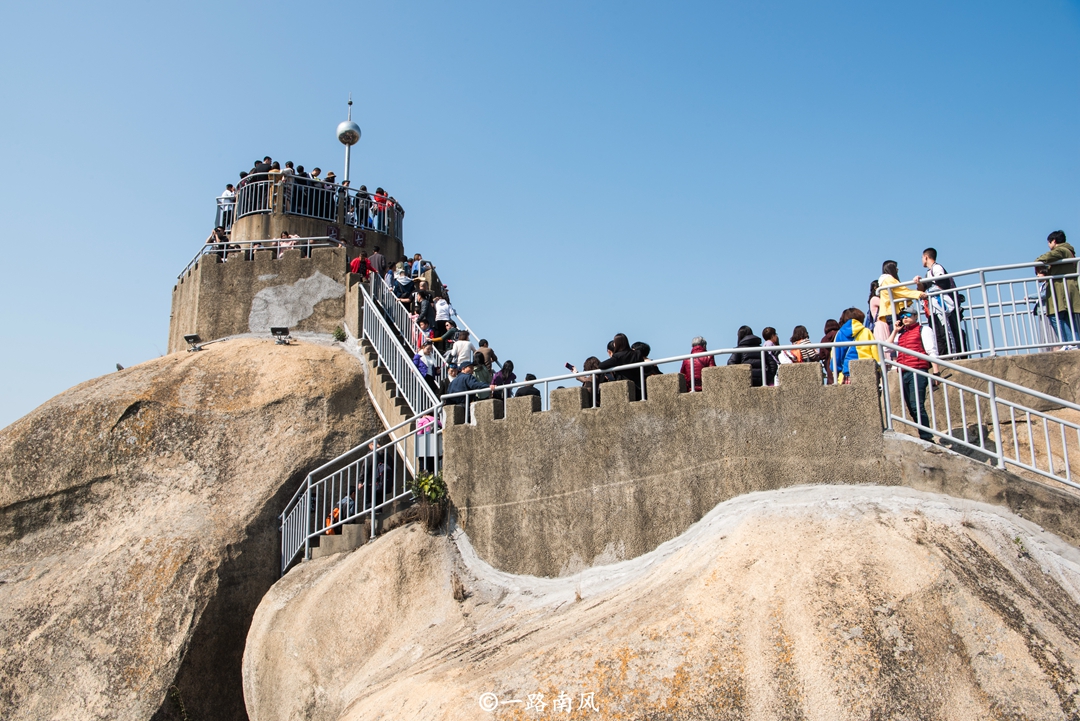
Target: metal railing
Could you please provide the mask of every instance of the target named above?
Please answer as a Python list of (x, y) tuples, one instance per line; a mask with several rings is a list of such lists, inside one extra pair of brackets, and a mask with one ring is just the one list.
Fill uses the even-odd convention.
[[(1079, 489), (1070, 465), (1080, 459), (1080, 425), (1021, 403), (1024, 398), (1077, 412), (1080, 406), (964, 367), (937, 357), (910, 352), (892, 343), (870, 340), (833, 343), (813, 343), (751, 348), (728, 348), (655, 360), (649, 359), (613, 368), (577, 372), (499, 386), (494, 393), (508, 398), (521, 388), (542, 386), (541, 411), (549, 410), (552, 384), (577, 381), (590, 388), (593, 408), (599, 405), (600, 378), (614, 374), (637, 379), (638, 388), (645, 388), (646, 378), (664, 367), (691, 361), (686, 391), (695, 394), (693, 359), (729, 357), (745, 363), (756, 357), (766, 381), (767, 354), (828, 349), (832, 369), (839, 372), (838, 350), (869, 347), (877, 363), (885, 430), (893, 430), (896, 423), (937, 440), (942, 446), (994, 461), (999, 468), (1017, 469)], [(301, 555), (308, 557), (312, 538), (331, 528), (370, 512), (372, 537), (375, 529), (375, 511), (409, 495), (392, 484), (390, 494), (374, 495), (370, 505), (333, 517), (333, 506), (351, 493), (355, 480), (373, 471), (359, 463), (390, 447), (403, 464), (405, 476), (421, 468), (437, 472), (442, 461), (441, 420), (448, 405), (464, 404), (466, 423), (473, 423), (472, 403), (492, 391), (488, 388), (442, 395), (432, 406), (311, 473), (282, 513), (282, 573)], [(944, 379), (907, 366), (885, 352), (936, 363), (952, 373)], [(827, 376), (821, 361), (809, 361), (822, 367), (822, 384)], [(312, 496), (312, 489), (324, 489)]]
[(206, 243), (185, 267), (177, 277), (181, 280), (203, 255), (214, 255), (220, 263), (235, 259), (251, 261), (256, 251), (273, 251), (273, 258), (278, 258), (282, 252), (292, 249), (299, 249), (304, 257), (309, 257), (313, 248), (324, 247), (342, 247), (343, 243), (339, 240), (325, 236), (318, 237), (250, 240), (246, 241), (210, 242)]
[[(1080, 412), (1079, 405), (993, 377), (935, 357), (909, 351), (887, 342), (883, 347), (910, 358), (914, 358), (949, 369), (952, 373), (949, 377), (937, 377), (928, 370), (916, 369), (887, 358), (882, 362), (885, 369), (897, 371), (897, 388), (893, 390), (887, 382), (884, 397), (888, 429), (894, 422), (910, 426), (925, 440), (938, 439), (948, 446), (959, 446), (995, 462), (996, 466), (1003, 469), (1012, 466), (1080, 489), (1072, 474), (1071, 464), (1080, 460), (1080, 425), (1020, 403), (1017, 399), (1031, 399), (1032, 406), (1038, 401)], [(1002, 398), (1002, 391), (1008, 392), (1012, 398)]]
[(442, 453), (437, 410), (430, 410), (427, 414), (411, 418), (381, 433), (355, 449), (309, 473), (281, 514), (281, 570), (282, 574), (302, 555), (309, 559), (312, 542), (316, 537), (340, 534), (345, 524), (367, 521), (371, 539), (376, 536), (378, 512), (411, 497), (410, 484), (420, 471), (439, 474)]
[(276, 174), (260, 174), (253, 180), (244, 178), (233, 196), (219, 196), (216, 200), (215, 227), (220, 226), (229, 231), (236, 219), (255, 214), (274, 212), (276, 206), (285, 214), (342, 223), (353, 228), (374, 230), (402, 241), (404, 211), (397, 202), (384, 195), (375, 195), (346, 186), (326, 182), (319, 179)]
[[(1073, 307), (1071, 288), (1077, 288), (1078, 278), (1075, 260), (1065, 260), (1052, 264), (1054, 270), (1064, 274), (1049, 276), (1035, 275), (1037, 269), (1046, 268), (1045, 264), (1032, 262), (972, 269), (935, 277), (934, 281), (952, 282), (956, 287), (945, 290), (929, 287), (926, 301), (913, 302), (921, 317), (934, 328), (939, 341), (938, 355), (945, 358), (959, 358), (1032, 353), (1066, 345), (1078, 345), (1077, 333), (1080, 329), (1080, 308)], [(907, 281), (881, 291), (893, 301), (893, 287), (915, 288), (916, 281)], [(896, 299), (892, 302), (894, 324), (898, 304), (904, 306), (912, 301)], [(1055, 313), (1047, 312), (1055, 305)]]
[(435, 391), (413, 363), (413, 357), (401, 343), (387, 322), (381, 309), (377, 306), (365, 287), (360, 284), (364, 299), (363, 320), (363, 335), (372, 345), (379, 359), (380, 365), (386, 369), (393, 379), (397, 387), (397, 391), (414, 413), (422, 413), (437, 405), (438, 399)]
[(249, 215), (272, 212), (274, 205), (274, 197), (275, 183), (271, 180), (262, 180), (248, 181), (244, 180), (236, 190), (235, 203), (235, 220)]
[[(372, 271), (370, 280), (372, 297), (385, 312), (390, 323), (398, 332), (399, 337), (403, 339), (407, 349), (416, 354), (420, 349), (419, 340), (423, 335), (414, 316), (408, 311), (382, 277)], [(436, 349), (434, 367), (431, 372), (437, 382), (447, 381), (447, 369), (449, 361), (445, 354)], [(456, 327), (469, 332), (470, 336), (476, 335), (451, 305), (451, 315)]]
[(215, 228), (219, 227), (223, 228), (226, 233), (230, 231), (235, 216), (236, 202), (236, 198), (235, 191), (231, 194), (219, 196), (216, 200), (216, 207)]

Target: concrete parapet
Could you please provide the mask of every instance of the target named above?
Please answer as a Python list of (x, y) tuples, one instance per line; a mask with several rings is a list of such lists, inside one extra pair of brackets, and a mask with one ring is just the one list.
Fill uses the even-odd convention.
[(540, 412), (541, 408), (541, 398), (538, 396), (525, 396), (508, 398), (505, 403), (505, 414), (507, 418), (512, 419), (526, 418), (532, 414)]

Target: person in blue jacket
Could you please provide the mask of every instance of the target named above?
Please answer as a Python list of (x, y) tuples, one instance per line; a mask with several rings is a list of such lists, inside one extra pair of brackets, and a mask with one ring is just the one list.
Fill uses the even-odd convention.
[[(865, 314), (859, 308), (851, 307), (844, 311), (839, 321), (841, 327), (834, 337), (834, 342), (863, 341), (871, 341), (875, 340), (873, 332), (864, 326)], [(849, 371), (850, 361), (865, 358), (869, 358), (880, 362), (880, 357), (877, 345), (854, 346), (840, 347), (834, 350), (835, 364), (837, 375), (837, 383), (850, 384)]]
[[(473, 375), (474, 361), (468, 361), (460, 366), (458, 374), (452, 380), (447, 390), (447, 395), (469, 391), (493, 391), (497, 387), (493, 384), (489, 385), (482, 382)], [(446, 403), (457, 405), (465, 404), (466, 397), (460, 396), (446, 399)], [(469, 396), (470, 401), (479, 400), (490, 397), (490, 393)]]

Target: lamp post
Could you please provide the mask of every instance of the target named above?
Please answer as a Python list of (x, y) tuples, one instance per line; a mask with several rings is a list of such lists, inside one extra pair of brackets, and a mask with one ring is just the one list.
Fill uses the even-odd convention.
[(339, 124), (337, 128), (337, 137), (340, 142), (345, 145), (345, 157), (344, 180), (348, 181), (350, 177), (351, 147), (358, 142), (361, 136), (361, 130), (359, 126), (351, 120), (351, 111), (353, 102), (350, 95), (348, 102), (348, 119)]

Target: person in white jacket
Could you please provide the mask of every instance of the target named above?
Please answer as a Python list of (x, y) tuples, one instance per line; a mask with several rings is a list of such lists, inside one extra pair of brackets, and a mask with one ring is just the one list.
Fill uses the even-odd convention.
[(462, 367), (467, 363), (472, 363), (474, 359), (475, 349), (469, 337), (468, 331), (458, 331), (457, 338), (454, 343), (448, 354), (448, 359), (457, 366)]

